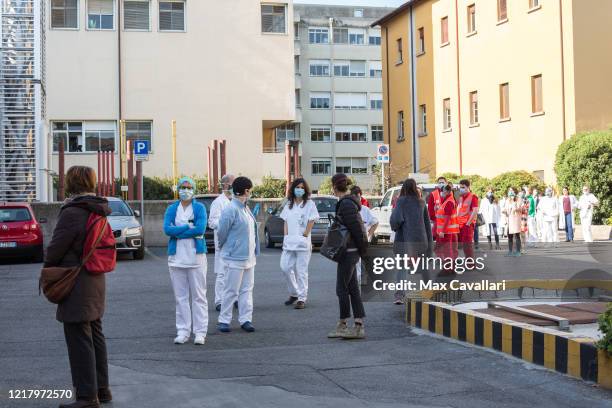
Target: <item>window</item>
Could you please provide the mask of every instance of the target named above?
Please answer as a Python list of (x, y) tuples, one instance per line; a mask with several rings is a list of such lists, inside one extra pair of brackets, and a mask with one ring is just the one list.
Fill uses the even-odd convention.
[(276, 135), (276, 146), (280, 146), (284, 145), (286, 140), (296, 140), (296, 133), (295, 124), (289, 124), (280, 126), (275, 129)]
[(295, 73), (300, 73), (300, 59), (299, 55), (295, 55), (294, 58), (294, 67)]
[(365, 42), (365, 30), (363, 29), (350, 28), (348, 31), (349, 31), (349, 43), (352, 45), (363, 45)]
[(174, 1), (160, 1), (159, 6), (159, 31), (185, 31), (185, 2), (181, 0), (176, 0)]
[(150, 10), (149, 1), (140, 1), (125, 0), (123, 3), (124, 10), (123, 23), (124, 30), (150, 30)]
[(51, 0), (51, 28), (69, 28), (78, 29), (78, 8), (79, 0)]
[(366, 67), (366, 62), (354, 60), (350, 61), (344, 60), (334, 60), (334, 76), (351, 77), (365, 77)]
[(375, 110), (381, 110), (383, 107), (383, 97), (381, 93), (371, 93), (370, 96), (370, 109)]
[(286, 6), (282, 5), (262, 4), (261, 7), (262, 33), (286, 33)]
[(336, 142), (367, 142), (367, 126), (336, 126), (334, 129), (335, 138)]
[(336, 173), (355, 174), (367, 174), (368, 170), (368, 158), (336, 158)]
[(333, 42), (336, 44), (348, 44), (349, 42), (349, 33), (347, 28), (334, 28), (333, 31)]
[(370, 61), (369, 64), (369, 73), (370, 77), (377, 78), (383, 77), (382, 76), (382, 62), (380, 61)]
[(348, 61), (341, 61), (338, 60), (334, 61), (334, 75), (337, 76), (343, 76), (347, 77), (350, 76), (350, 62)]
[(423, 104), (419, 106), (420, 128), (420, 135), (426, 135), (427, 133), (427, 113), (426, 106), (427, 105)]
[(111, 151), (115, 151), (115, 122), (110, 121), (108, 122), (94, 121), (96, 122), (53, 122), (52, 126), (53, 138), (53, 148), (56, 153), (59, 149), (59, 141), (63, 139), (65, 152), (79, 153), (84, 152)]
[(380, 30), (374, 29), (370, 29), (369, 34), (369, 45), (381, 45), (381, 34)]
[(467, 27), (468, 33), (475, 33), (476, 31), (476, 11), (475, 4), (473, 4), (467, 7)]
[(544, 111), (543, 106), (542, 80), (542, 74), (536, 75), (531, 77), (531, 84), (532, 106), (532, 113), (540, 113)]
[(312, 142), (331, 142), (331, 126), (319, 126), (313, 125), (310, 129), (310, 137)]
[(113, 0), (87, 0), (88, 12), (88, 19), (87, 28), (91, 30), (114, 30), (114, 7)]
[(502, 21), (507, 20), (507, 0), (498, 0), (497, 5), (497, 12), (498, 22)]
[(309, 65), (309, 70), (310, 76), (330, 76), (330, 60), (310, 60)]
[(152, 146), (152, 121), (125, 121), (125, 128), (126, 140), (130, 140), (134, 141), (141, 140), (145, 140), (149, 141), (150, 146)]
[(311, 165), (312, 175), (327, 175), (331, 174), (331, 158), (320, 158), (314, 159), (314, 157), (311, 161)]
[(330, 109), (330, 104), (331, 94), (328, 92), (310, 92), (310, 109)]
[(404, 126), (404, 113), (403, 111), (399, 111), (397, 117), (397, 141), (401, 141), (405, 139)]
[(508, 82), (503, 84), (500, 84), (499, 88), (500, 106), (500, 119), (505, 120), (510, 118), (509, 105), (509, 86)]
[(540, 0), (529, 0), (529, 8), (532, 9), (536, 8), (540, 6)]
[(470, 92), (469, 96), (470, 106), (470, 123), (471, 125), (475, 125), (479, 123), (478, 114), (478, 95), (477, 91), (472, 91), (474, 92)]
[(448, 26), (448, 17), (443, 17), (441, 20), (441, 45), (445, 45), (445, 44), (449, 43)]
[(402, 39), (400, 38), (396, 40), (397, 49), (397, 53), (396, 64), (401, 64), (403, 61), (403, 54)]
[(443, 130), (450, 130), (451, 128), (451, 111), (450, 98), (447, 98), (443, 100)]
[(354, 9), (354, 17), (357, 18), (363, 18), (364, 12), (364, 10), (359, 8), (360, 9)]
[(299, 40), (300, 38), (299, 23), (295, 22), (297, 23), (294, 23), (294, 38), (295, 40)]
[(371, 141), (374, 142), (381, 142), (384, 140), (384, 136), (383, 125), (372, 125), (371, 128)]
[(300, 108), (301, 106), (301, 100), (300, 93), (300, 89), (296, 89), (295, 92), (295, 100), (296, 108)]
[(334, 93), (334, 109), (366, 109), (367, 105), (366, 106), (367, 94), (365, 93)]
[(309, 43), (313, 44), (328, 43), (329, 43), (329, 30), (326, 28), (309, 28)]
[(425, 53), (425, 43), (424, 28), (422, 27), (418, 29), (418, 51), (417, 49), (418, 54), (421, 54)]

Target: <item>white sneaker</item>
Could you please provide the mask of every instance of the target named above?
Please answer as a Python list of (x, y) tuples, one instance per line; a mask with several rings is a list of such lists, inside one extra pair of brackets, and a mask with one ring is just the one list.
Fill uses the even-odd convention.
[(177, 335), (174, 340), (174, 344), (184, 344), (189, 341), (189, 336), (187, 335)]
[(203, 335), (196, 335), (194, 341), (194, 345), (204, 345), (205, 343), (206, 337)]

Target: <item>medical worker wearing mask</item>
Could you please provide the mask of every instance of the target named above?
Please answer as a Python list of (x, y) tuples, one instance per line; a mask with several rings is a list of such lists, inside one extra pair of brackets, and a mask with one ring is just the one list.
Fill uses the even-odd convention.
[(542, 240), (545, 243), (555, 246), (558, 241), (557, 228), (558, 227), (557, 218), (559, 214), (558, 200), (554, 197), (552, 188), (547, 187), (545, 191), (545, 196), (541, 198), (537, 208), (542, 214), (543, 227)]
[(579, 213), (580, 217), (583, 236), (585, 242), (593, 242), (591, 227), (594, 207), (599, 206), (599, 201), (594, 194), (591, 193), (589, 187), (585, 185), (582, 190), (582, 194), (579, 199), (578, 203)]
[(222, 297), (224, 289), (225, 271), (221, 254), (219, 249), (217, 231), (221, 215), (223, 211), (230, 203), (232, 196), (232, 190), (231, 186), (235, 178), (232, 174), (227, 174), (221, 177), (221, 181), (222, 192), (212, 203), (210, 209), (210, 217), (208, 223), (210, 228), (214, 230), (215, 256), (214, 254), (214, 272), (216, 276), (215, 283), (215, 307), (218, 312), (221, 309)]
[(284, 229), (283, 250), (280, 261), (280, 268), (284, 272), (287, 282), (289, 297), (284, 305), (290, 305), (296, 302), (295, 309), (304, 309), (308, 290), (308, 268), (312, 251), (312, 247), (310, 234), (314, 224), (318, 220), (319, 216), (315, 203), (310, 199), (310, 189), (304, 178), (297, 178), (292, 183), (288, 193), (287, 202), (280, 215), (284, 222)]
[(207, 223), (207, 214), (204, 205), (193, 199), (195, 191), (195, 183), (190, 177), (182, 177), (178, 183), (179, 201), (173, 203), (167, 208), (164, 218), (164, 233), (169, 236), (168, 251), (168, 263), (176, 304), (176, 323), (177, 335), (174, 340), (174, 344), (183, 344), (189, 341), (191, 333), (195, 334), (194, 344), (199, 345), (205, 344), (208, 325), (208, 309), (206, 293), (206, 247), (204, 236)]
[(255, 217), (247, 205), (253, 185), (250, 179), (241, 176), (236, 178), (232, 183), (233, 197), (230, 204), (222, 212), (217, 230), (218, 243), (225, 268), (225, 274), (224, 290), (217, 327), (220, 332), (231, 332), (230, 326), (233, 315), (233, 305), (238, 300), (238, 319), (242, 329), (248, 332), (256, 331), (252, 323), (253, 303), (254, 270), (256, 262), (256, 257), (259, 253), (259, 241)]

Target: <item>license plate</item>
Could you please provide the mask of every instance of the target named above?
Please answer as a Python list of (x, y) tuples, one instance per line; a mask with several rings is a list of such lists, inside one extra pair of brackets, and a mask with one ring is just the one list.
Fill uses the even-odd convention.
[(17, 244), (16, 242), (0, 242), (0, 248), (14, 248), (18, 245)]

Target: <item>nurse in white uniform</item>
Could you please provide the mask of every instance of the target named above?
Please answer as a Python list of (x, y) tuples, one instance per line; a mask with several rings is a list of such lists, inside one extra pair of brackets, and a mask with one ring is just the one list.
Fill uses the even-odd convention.
[[(364, 225), (365, 230), (367, 234), (368, 242), (372, 242), (371, 241), (378, 226), (379, 220), (375, 216), (373, 212), (366, 205), (362, 205), (360, 210), (360, 214)], [(356, 265), (356, 269), (358, 285), (361, 286), (362, 274), (362, 261), (360, 258)], [(362, 191), (359, 186), (354, 186), (351, 190), (351, 194), (356, 195), (361, 202), (362, 195)]]
[(582, 190), (583, 194), (579, 197), (578, 205), (582, 231), (583, 235), (584, 242), (593, 242), (591, 227), (594, 207), (599, 206), (599, 201), (594, 194), (591, 193), (589, 187), (585, 185)]
[(284, 272), (290, 297), (284, 304), (288, 306), (296, 302), (295, 309), (304, 309), (308, 290), (308, 268), (312, 251), (312, 247), (310, 234), (314, 224), (318, 220), (319, 216), (315, 203), (310, 198), (310, 190), (306, 181), (302, 178), (297, 178), (292, 182), (288, 193), (287, 202), (280, 215), (284, 222), (284, 229), (283, 250), (280, 261), (280, 268)]

